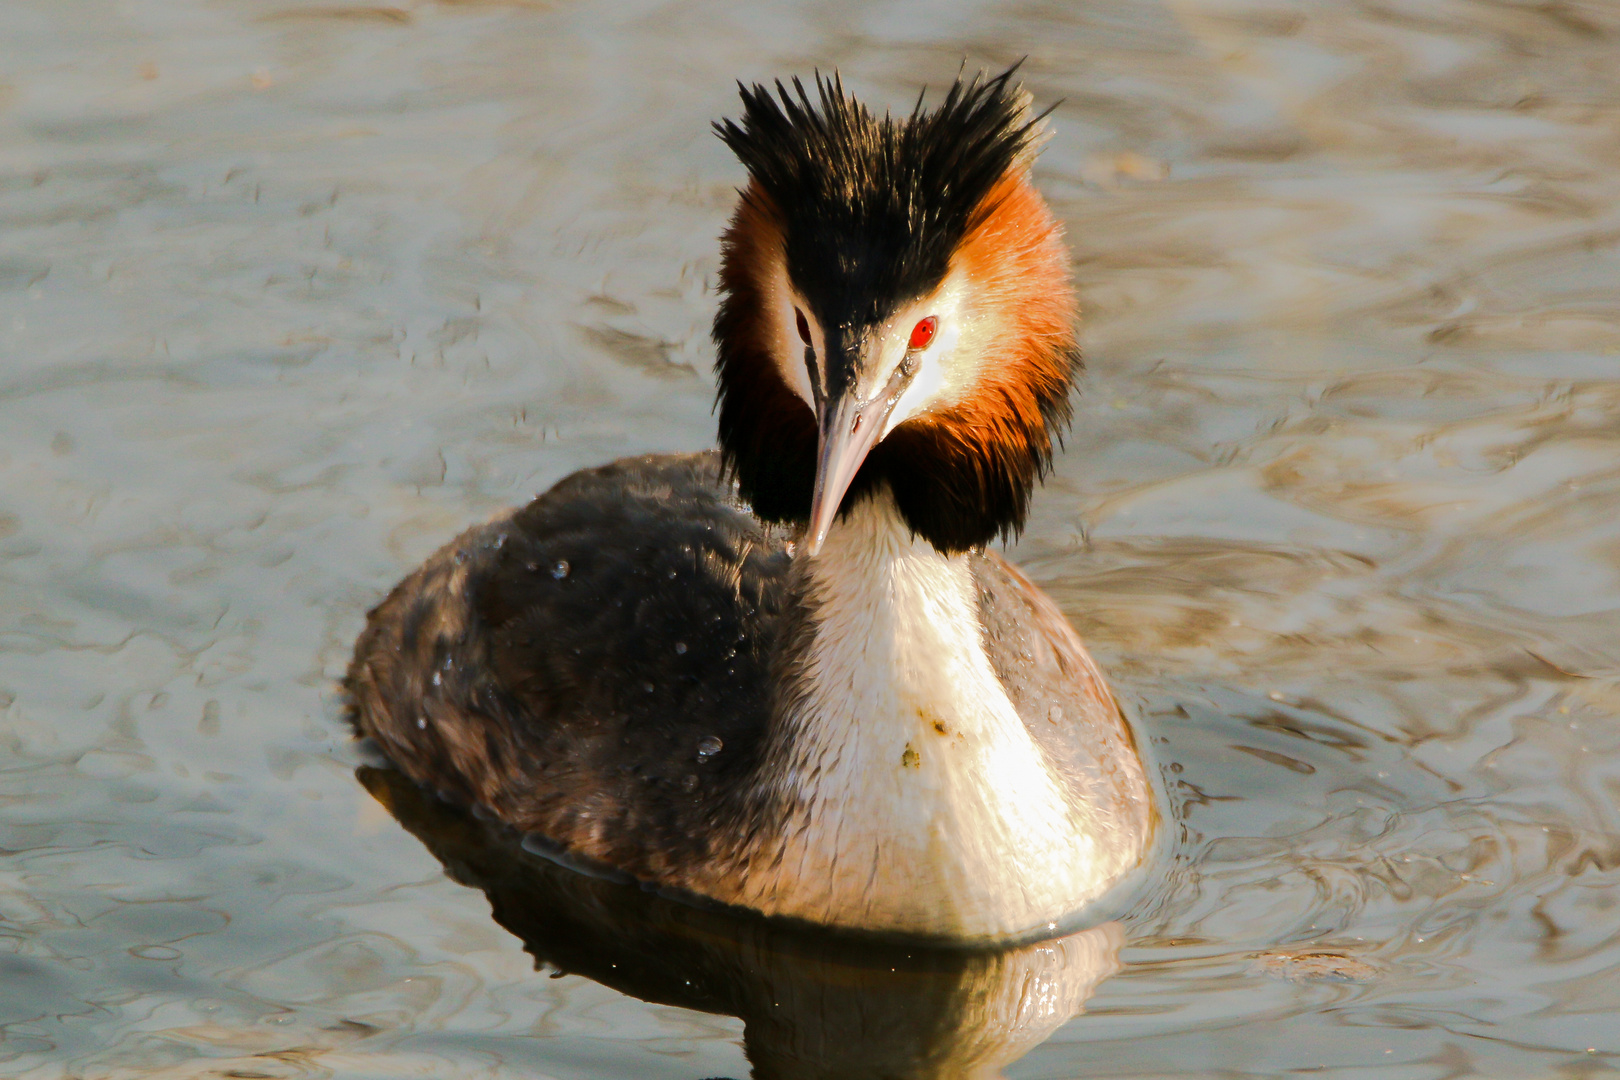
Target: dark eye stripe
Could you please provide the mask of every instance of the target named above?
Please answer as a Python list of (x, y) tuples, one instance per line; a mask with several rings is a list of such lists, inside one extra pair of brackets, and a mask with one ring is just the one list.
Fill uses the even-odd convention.
[(815, 406), (819, 409), (826, 393), (821, 380), (821, 374), (816, 363), (816, 357), (807, 321), (801, 310), (795, 307), (795, 316), (797, 331), (804, 344), (804, 360), (807, 376)]

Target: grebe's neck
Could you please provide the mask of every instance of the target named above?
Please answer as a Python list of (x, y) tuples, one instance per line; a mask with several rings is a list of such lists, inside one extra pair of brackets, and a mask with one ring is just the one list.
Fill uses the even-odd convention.
[(973, 555), (944, 555), (909, 530), (884, 489), (836, 523), (818, 556), (799, 555), (801, 602), (779, 644), (777, 700), (761, 760), (761, 821), (741, 901), (766, 912), (830, 923), (914, 933), (1005, 937), (1036, 929), (1074, 910), (1097, 871), (1088, 807), (1077, 805), (1017, 713), (984, 645)]

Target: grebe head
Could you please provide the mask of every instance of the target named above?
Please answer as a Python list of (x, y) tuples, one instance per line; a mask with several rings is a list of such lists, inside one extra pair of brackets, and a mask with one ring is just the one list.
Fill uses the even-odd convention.
[(721, 304), (715, 322), (720, 443), (724, 458), (757, 515), (769, 521), (807, 523), (806, 546), (815, 555), (840, 510), (886, 484), (909, 528), (945, 553), (962, 552), (1016, 532), (1025, 520), (1031, 489), (1050, 463), (1054, 441), (1070, 418), (1069, 393), (1080, 363), (1073, 330), (1075, 306), (1061, 230), (1027, 175), (1043, 126), (1009, 71), (995, 78), (955, 82), (937, 109), (878, 119), (846, 94), (838, 76), (816, 78), (817, 103), (796, 78), (788, 88), (742, 87), (742, 118), (715, 127), (746, 167), (750, 178), (722, 243)]

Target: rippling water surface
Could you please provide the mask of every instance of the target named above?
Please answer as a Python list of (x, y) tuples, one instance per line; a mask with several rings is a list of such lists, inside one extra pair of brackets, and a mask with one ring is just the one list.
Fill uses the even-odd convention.
[(1620, 572), (1620, 9), (1607, 2), (1198, 2), (783, 4), (12, 0), (0, 18), (0, 1073), (25, 1077), (743, 1077), (742, 1020), (638, 1000), (580, 975), (543, 978), (519, 941), (359, 784), (335, 686), (367, 606), (447, 536), (581, 467), (628, 453), (708, 446), (715, 241), (741, 172), (705, 125), (734, 108), (733, 82), (836, 65), (865, 98), (906, 109), (921, 85), (1019, 58), (1038, 101), (1062, 100), (1037, 180), (1069, 227), (1091, 366), (1065, 455), (1014, 555), (1060, 601), (1149, 732), (1180, 822), (1176, 846), (1123, 926), (1122, 965), (1052, 1037), (1006, 1069), (1010, 1077), (1274, 1076), (1295, 1071), (1397, 1078), (1596, 1076), (1620, 1073), (1620, 820)]

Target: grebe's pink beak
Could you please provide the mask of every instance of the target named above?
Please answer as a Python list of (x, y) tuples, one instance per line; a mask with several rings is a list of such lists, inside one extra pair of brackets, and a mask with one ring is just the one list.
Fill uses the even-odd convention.
[(892, 412), (916, 371), (916, 359), (908, 354), (896, 368), (884, 387), (869, 400), (860, 401), (854, 387), (830, 400), (824, 399), (820, 402), (818, 460), (811, 514), (805, 540), (809, 556), (819, 554), (845, 495), (870, 451), (882, 437)]
[(883, 429), (892, 407), (884, 409), (882, 401), (861, 403), (850, 394), (825, 406), (821, 418), (817, 471), (810, 520), (806, 538), (808, 553), (813, 556), (819, 554), (846, 492)]

